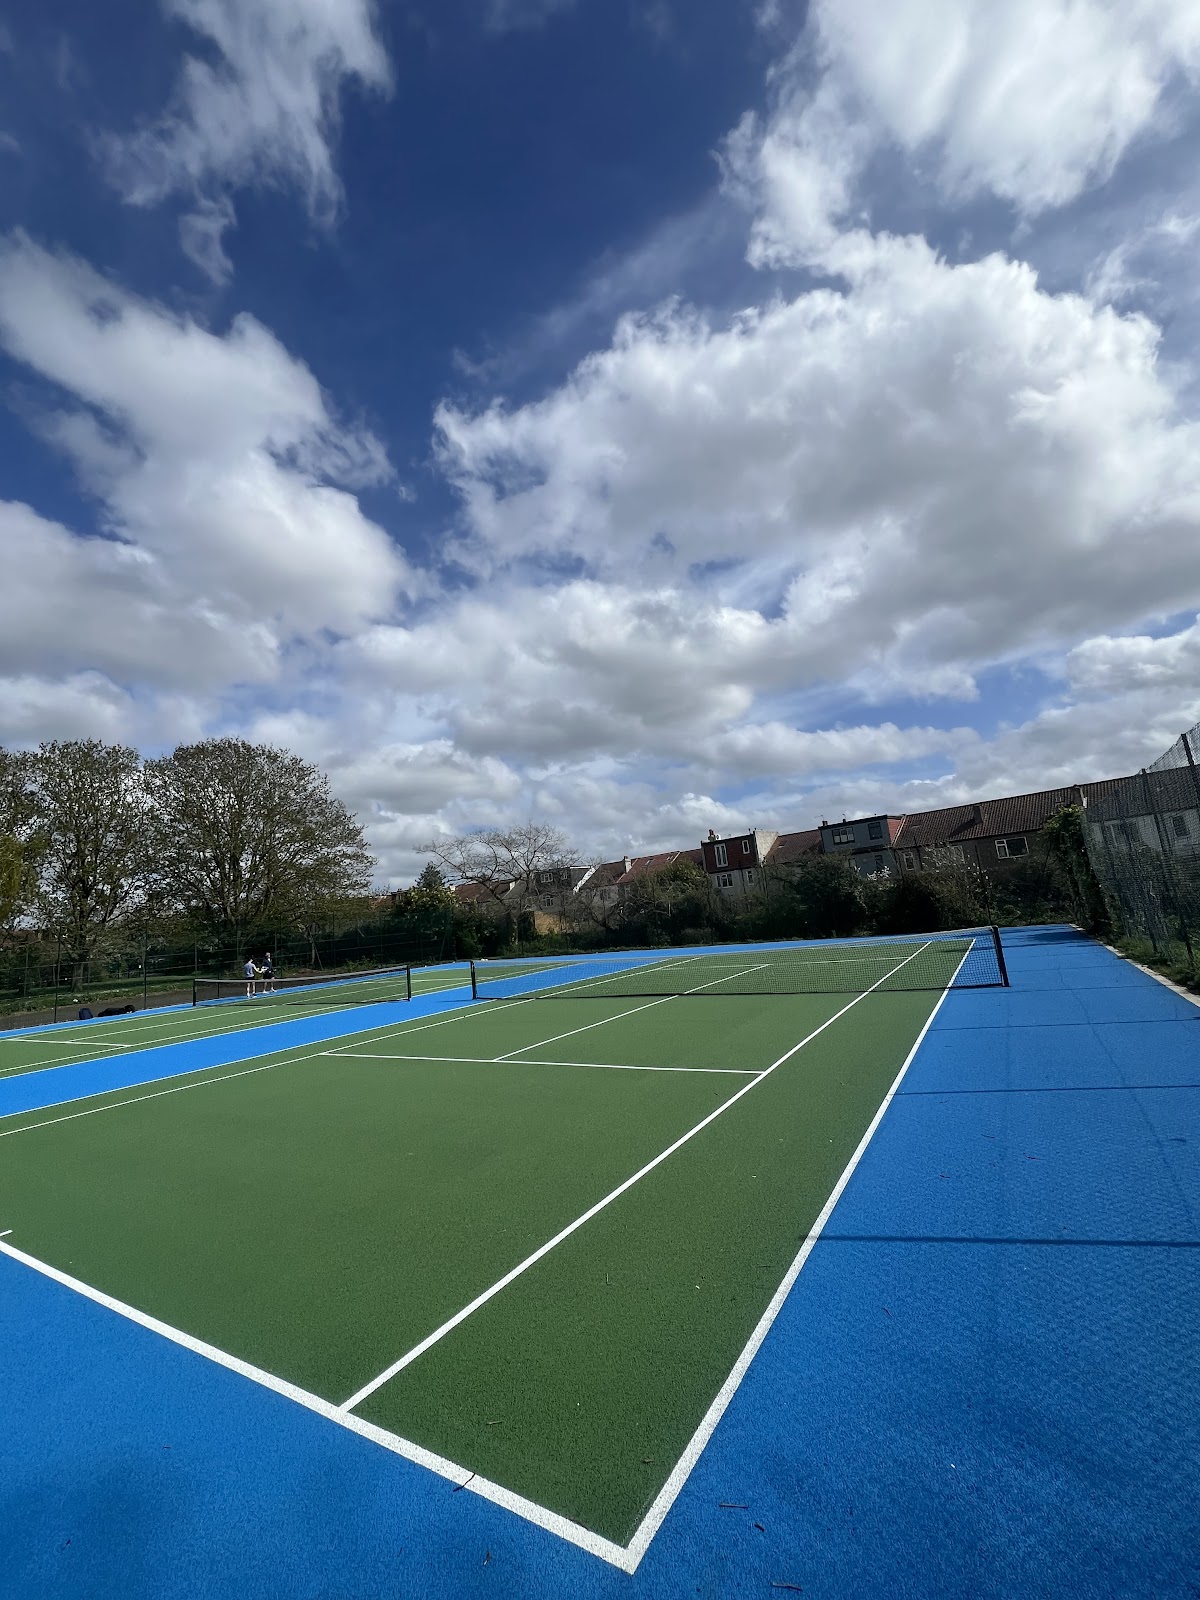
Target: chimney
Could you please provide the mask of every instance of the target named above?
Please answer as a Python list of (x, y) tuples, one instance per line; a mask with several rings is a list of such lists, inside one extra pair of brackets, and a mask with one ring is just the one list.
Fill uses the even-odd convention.
[(624, 873), (628, 874), (631, 869), (632, 861), (628, 855), (623, 856), (624, 868)]
[(710, 828), (708, 834), (709, 841), (714, 841), (718, 838), (716, 831)]

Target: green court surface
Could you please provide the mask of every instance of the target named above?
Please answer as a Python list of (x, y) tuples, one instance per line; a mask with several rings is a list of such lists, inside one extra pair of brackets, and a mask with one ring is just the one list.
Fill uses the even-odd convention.
[[(224, 1000), (216, 1004), (143, 1012), (46, 1028), (0, 1031), (0, 1079), (44, 1068), (62, 1066), (215, 1035), (243, 1031), (302, 1015), (314, 1015), (378, 1001), (404, 1001), (406, 986), (402, 976), (327, 985), (316, 982), (304, 991), (256, 993), (252, 998)], [(462, 966), (413, 969), (412, 984), (414, 997), (468, 985), (470, 973)]]
[(9, 1245), (132, 1307), (617, 1543), (629, 1539), (689, 1444), (868, 1129), (936, 1003), (936, 994), (878, 992), (860, 997), (803, 995), (772, 999), (544, 1000), (477, 1005), (181, 1078), (0, 1120), (0, 1220)]

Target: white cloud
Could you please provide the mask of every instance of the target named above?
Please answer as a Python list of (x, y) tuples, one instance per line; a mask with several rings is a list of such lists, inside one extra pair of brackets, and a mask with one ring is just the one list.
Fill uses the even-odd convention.
[(873, 152), (890, 149), (903, 152), (910, 177), (931, 179), (952, 205), (984, 192), (1009, 202), (1025, 217), (1064, 204), (1106, 179), (1134, 142), (1169, 126), (1167, 99), (1175, 84), (1194, 84), (1200, 75), (1200, 11), (1181, 0), (911, 0), (815, 0), (799, 43), (773, 73), (773, 111), (764, 119), (747, 117), (729, 143), (726, 154), (730, 181), (759, 208), (750, 254), (760, 265), (816, 262), (862, 202), (864, 171)]
[[(700, 593), (742, 591), (762, 607), (780, 600), (780, 618), (768, 624), (755, 607), (739, 607), (737, 628), (787, 663), (792, 686), (855, 673), (933, 690), (977, 664), (1066, 643), (1096, 629), (1200, 601), (1200, 431), (1176, 414), (1170, 376), (1157, 368), (1157, 330), (1144, 319), (1097, 308), (1081, 297), (1043, 293), (1031, 269), (998, 256), (954, 268), (919, 241), (855, 236), (846, 246), (850, 286), (776, 302), (717, 329), (681, 307), (622, 321), (611, 347), (588, 358), (566, 383), (538, 403), (469, 415), (444, 406), (438, 415), (444, 465), (459, 488), (479, 561), (577, 557), (599, 578), (638, 572), (641, 582), (694, 583), (697, 564), (722, 564)], [(697, 602), (677, 600), (678, 617)]]
[(235, 225), (236, 215), (231, 201), (224, 195), (214, 198), (201, 198), (193, 211), (181, 217), (179, 225), (181, 247), (198, 268), (215, 284), (224, 284), (232, 277), (233, 265), (224, 247), (224, 233)]
[(239, 317), (223, 337), (120, 290), (76, 261), (49, 255), (18, 235), (0, 247), (0, 339), (10, 353), (70, 397), (43, 418), (43, 429), (67, 454), (104, 507), (108, 530), (153, 563), (183, 605), (250, 629), (267, 628), (278, 641), (327, 629), (342, 630), (387, 612), (407, 569), (383, 531), (364, 517), (353, 495), (328, 480), (376, 480), (386, 469), (381, 447), (371, 436), (338, 427), (312, 374), (251, 317)]
[(372, 0), (162, 0), (167, 15), (183, 23), (204, 41), (205, 54), (186, 57), (172, 104), (158, 120), (125, 137), (109, 139), (105, 151), (110, 174), (130, 203), (154, 204), (175, 191), (203, 191), (212, 186), (283, 183), (299, 188), (314, 219), (329, 220), (341, 198), (333, 151), (342, 87), (350, 80), (369, 90), (386, 91), (390, 85), (390, 66), (375, 27)]
[(1200, 698), (1200, 617), (1192, 626), (1173, 634), (1157, 637), (1142, 635), (1089, 638), (1067, 653), (1065, 664), (1067, 679), (1076, 695), (1092, 698), (1145, 690), (1168, 695), (1184, 691)]

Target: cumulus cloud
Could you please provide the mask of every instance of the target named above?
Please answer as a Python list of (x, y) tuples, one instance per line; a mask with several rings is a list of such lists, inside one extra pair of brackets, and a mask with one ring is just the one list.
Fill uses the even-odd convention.
[(870, 158), (878, 151), (900, 150), (914, 172), (928, 173), (947, 202), (956, 203), (984, 192), (1009, 202), (1025, 217), (1064, 204), (1106, 179), (1133, 142), (1156, 133), (1173, 86), (1194, 84), (1200, 74), (1200, 12), (1183, 0), (1003, 0), (814, 0), (801, 40), (773, 74), (774, 107), (766, 117), (747, 116), (725, 151), (730, 182), (752, 197), (759, 211), (750, 252), (762, 265), (817, 262), (862, 202), (861, 181)]
[[(238, 318), (223, 336), (122, 291), (77, 261), (48, 254), (20, 235), (0, 244), (0, 345), (46, 384), (35, 425), (67, 456), (100, 509), (100, 532), (84, 537), (20, 504), (0, 505), (0, 551), (6, 582), (0, 596), (0, 669), (33, 672), (65, 685), (79, 672), (102, 673), (120, 702), (127, 686), (159, 694), (213, 695), (232, 685), (273, 681), (290, 651), (319, 647), (329, 634), (353, 631), (386, 614), (412, 577), (400, 551), (362, 512), (348, 483), (377, 481), (388, 471), (382, 449), (369, 434), (339, 426), (312, 374), (251, 317)], [(26, 722), (11, 701), (2, 718), (12, 738)], [(108, 727), (115, 714), (105, 698), (97, 726)]]
[(722, 328), (679, 306), (622, 322), (610, 348), (590, 356), (562, 386), (542, 400), (513, 410), (498, 403), (473, 415), (443, 405), (438, 416), (443, 464), (461, 492), (469, 528), (483, 559), (577, 557), (599, 578), (631, 569), (693, 578), (714, 562), (742, 574), (720, 580), (781, 601), (781, 621), (768, 625), (754, 610), (740, 612), (737, 629), (782, 651), (797, 683), (906, 664), (910, 688), (931, 668), (970, 664), (1064, 642), (1098, 627), (1200, 601), (1200, 471), (1195, 424), (1177, 414), (1170, 376), (1157, 365), (1157, 330), (1146, 320), (1097, 307), (1081, 296), (1045, 294), (1030, 267), (996, 255), (961, 267), (944, 263), (922, 240), (857, 239), (847, 290), (817, 289), (745, 314)]
[(109, 532), (162, 564), (182, 595), (202, 598), (240, 626), (267, 626), (278, 636), (349, 627), (386, 609), (405, 572), (402, 558), (381, 530), (364, 517), (353, 494), (329, 480), (374, 481), (387, 471), (382, 449), (370, 435), (338, 427), (311, 372), (252, 317), (239, 316), (223, 337), (117, 288), (75, 260), (50, 255), (19, 235), (0, 246), (0, 340), (11, 355), (52, 383), (63, 397), (41, 419), (44, 432), (67, 453), (88, 486), (103, 502)]

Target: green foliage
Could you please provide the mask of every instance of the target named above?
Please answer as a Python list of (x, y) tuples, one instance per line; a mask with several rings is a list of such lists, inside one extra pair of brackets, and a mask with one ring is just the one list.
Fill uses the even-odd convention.
[(132, 912), (145, 895), (148, 824), (138, 751), (94, 740), (44, 743), (28, 765), (28, 783), (38, 848), (36, 902), (43, 924), (60, 934), (64, 948), (77, 963), (91, 960), (111, 926)]
[(1087, 853), (1085, 813), (1081, 807), (1069, 806), (1061, 809), (1045, 823), (1042, 834), (1050, 856), (1060, 868), (1072, 906), (1073, 919), (1085, 927), (1097, 931), (1109, 931), (1111, 921), (1103, 892)]
[(9, 927), (19, 908), (24, 880), (24, 854), (20, 840), (10, 835), (0, 835), (0, 929)]
[(367, 848), (361, 826), (341, 801), (331, 794), (328, 779), (316, 766), (287, 751), (227, 737), (179, 747), (169, 756), (145, 764), (145, 782), (151, 809), (155, 889), (163, 905), (180, 911), (198, 926), (217, 931), (246, 930), (281, 921), (308, 932), (331, 924), (368, 888), (374, 861)]
[(867, 881), (864, 892), (871, 930), (883, 933), (913, 933), (974, 926), (990, 921), (987, 884), (977, 867), (964, 862), (957, 862), (915, 874), (892, 875)]

